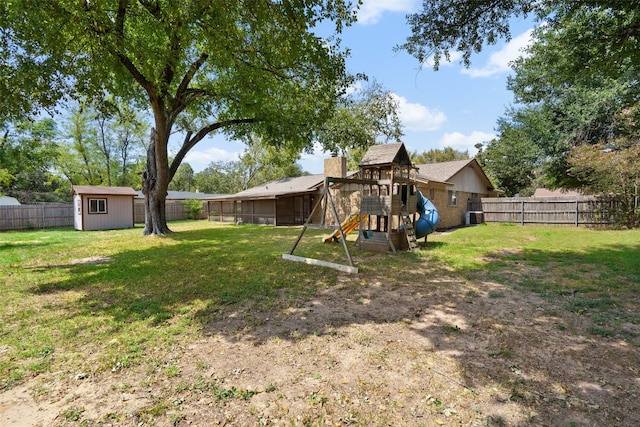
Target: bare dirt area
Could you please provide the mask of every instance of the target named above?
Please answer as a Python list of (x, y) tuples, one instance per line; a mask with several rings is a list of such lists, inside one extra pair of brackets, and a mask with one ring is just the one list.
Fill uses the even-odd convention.
[(176, 341), (175, 347), (148, 350), (160, 362), (109, 372), (78, 374), (55, 373), (0, 393), (0, 425), (9, 427), (26, 426), (272, 426), (640, 426), (640, 353), (636, 342), (621, 336), (600, 336), (588, 333), (589, 318), (561, 309), (563, 301), (544, 298), (487, 281), (464, 281), (442, 271), (413, 275), (410, 280), (392, 280), (366, 273), (340, 276), (336, 284), (319, 290), (311, 298), (293, 302), (282, 295), (283, 304), (270, 307), (249, 303), (217, 313), (195, 341)]

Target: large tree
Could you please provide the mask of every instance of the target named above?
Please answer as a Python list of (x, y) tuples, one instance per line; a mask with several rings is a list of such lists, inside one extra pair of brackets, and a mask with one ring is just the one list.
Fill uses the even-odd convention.
[(470, 158), (468, 150), (463, 151), (457, 150), (451, 147), (446, 147), (442, 149), (431, 149), (427, 151), (420, 152), (416, 151), (409, 154), (414, 164), (420, 164), (444, 162), (468, 159)]
[(0, 191), (8, 194), (17, 195), (28, 192), (43, 193), (56, 190), (60, 183), (52, 175), (49, 170), (52, 166), (57, 154), (58, 133), (55, 121), (49, 118), (34, 121), (30, 120), (8, 123), (0, 123)]
[(452, 52), (462, 52), (462, 63), (468, 66), (473, 53), (480, 52), (486, 44), (493, 44), (502, 39), (511, 40), (510, 24), (514, 17), (535, 16), (550, 31), (571, 28), (565, 35), (574, 42), (574, 54), (566, 58), (576, 72), (591, 72), (596, 68), (603, 70), (609, 69), (612, 62), (640, 64), (640, 51), (637, 46), (640, 35), (640, 4), (634, 1), (614, 0), (455, 0), (423, 0), (421, 10), (408, 16), (408, 20), (412, 33), (401, 47), (423, 62), (431, 56), (436, 70), (442, 57), (449, 59)]
[[(592, 34), (617, 33), (620, 26), (627, 26), (626, 21), (618, 21), (619, 12), (593, 8), (582, 8), (552, 28), (542, 26), (534, 32), (535, 42), (528, 48), (527, 55), (516, 60), (513, 65), (515, 75), (509, 79), (509, 87), (514, 93), (518, 106), (507, 113), (507, 120), (516, 124), (520, 138), (528, 139), (530, 143), (538, 146), (544, 159), (544, 177), (548, 187), (580, 188), (586, 183), (580, 175), (568, 174), (568, 154), (576, 145), (605, 143), (620, 136), (620, 127), (615, 125), (614, 118), (619, 113), (635, 106), (640, 101), (640, 86), (637, 80), (638, 63), (635, 53), (620, 51), (615, 56), (608, 52), (619, 47), (615, 45), (603, 53), (604, 45), (590, 42)], [(639, 44), (640, 40), (631, 35), (627, 43)]]
[(300, 166), (297, 162), (300, 158), (300, 152), (286, 147), (278, 149), (259, 138), (251, 137), (248, 142), (246, 147), (237, 160), (228, 162), (214, 162), (202, 171), (195, 174), (193, 183), (198, 190), (207, 193), (236, 193), (261, 184), (281, 178), (300, 176), (304, 174)]
[(375, 80), (362, 86), (354, 86), (346, 96), (340, 98), (338, 105), (333, 115), (322, 127), (319, 133), (319, 142), (329, 151), (349, 157), (353, 150), (357, 153), (361, 152), (359, 160), (369, 147), (377, 143), (396, 142), (400, 140), (403, 134), (398, 112), (398, 103), (393, 94)]
[[(614, 115), (636, 105), (640, 98), (637, 74), (640, 64), (640, 3), (615, 0), (544, 0), (533, 2), (526, 0), (430, 0), (423, 2), (423, 9), (408, 18), (413, 33), (402, 47), (422, 61), (432, 55), (436, 69), (442, 57), (449, 58), (452, 52), (463, 52), (462, 62), (469, 66), (472, 53), (481, 51), (484, 45), (511, 38), (510, 24), (513, 17), (532, 15), (542, 23), (533, 34), (534, 42), (525, 55), (514, 62), (515, 77), (509, 80), (509, 88), (514, 91), (517, 108), (511, 109), (501, 121), (510, 125), (501, 129), (499, 138), (491, 144), (491, 155), (509, 156), (531, 145), (526, 151), (527, 165), (538, 147), (547, 185), (554, 187), (580, 187), (585, 184), (583, 174), (568, 174), (568, 157), (574, 146), (606, 142), (618, 137), (613, 121)], [(530, 166), (526, 166), (527, 173), (519, 177), (511, 174), (512, 192), (530, 179)]]
[[(146, 104), (154, 116), (143, 183), (146, 205), (145, 234), (168, 234), (164, 208), (168, 185), (185, 156), (200, 141), (211, 132), (222, 131), (239, 138), (251, 133), (267, 137), (274, 144), (289, 143), (299, 148), (311, 147), (315, 130), (333, 111), (336, 99), (347, 84), (344, 55), (336, 38), (322, 38), (313, 32), (318, 25), (331, 21), (337, 33), (356, 18), (353, 8), (346, 0), (286, 0), (275, 2), (268, 0), (102, 0), (88, 1), (66, 0), (14, 0), (0, 5), (0, 26), (3, 76), (0, 88), (4, 92), (12, 86), (29, 98), (34, 88), (22, 78), (21, 69), (36, 75), (60, 76), (47, 94), (34, 100), (43, 103), (59, 97), (58, 86), (71, 86), (70, 92), (97, 97), (107, 93)], [(171, 162), (168, 151), (169, 137), (176, 128), (183, 132), (182, 142)]]
[(59, 144), (59, 154), (55, 163), (56, 170), (63, 175), (73, 184), (134, 186), (139, 187), (140, 181), (137, 173), (142, 171), (143, 158), (148, 126), (136, 111), (129, 106), (113, 99), (103, 99), (95, 105), (84, 101), (69, 110), (69, 114), (63, 122), (64, 141)]
[(536, 178), (539, 171), (542, 154), (537, 145), (532, 143), (530, 138), (521, 123), (502, 121), (499, 124), (499, 137), (483, 144), (478, 144), (479, 151), (476, 158), (481, 165), (496, 188), (500, 188), (508, 198), (519, 194), (523, 196), (531, 196), (535, 190)]

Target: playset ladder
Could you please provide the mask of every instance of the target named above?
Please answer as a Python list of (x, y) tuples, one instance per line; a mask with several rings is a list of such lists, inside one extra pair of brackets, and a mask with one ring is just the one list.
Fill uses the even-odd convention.
[(417, 242), (412, 220), (408, 214), (402, 213), (402, 219), (405, 233), (409, 247), (409, 251), (413, 251), (413, 250), (418, 248), (418, 244)]

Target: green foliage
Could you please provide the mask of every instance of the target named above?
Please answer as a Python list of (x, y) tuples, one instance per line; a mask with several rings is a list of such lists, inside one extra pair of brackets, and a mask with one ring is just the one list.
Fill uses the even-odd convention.
[(59, 144), (59, 152), (55, 166), (73, 185), (139, 186), (141, 180), (137, 175), (141, 168), (141, 163), (144, 152), (144, 139), (149, 130), (140, 114), (133, 110), (132, 106), (110, 97), (95, 102), (95, 105), (85, 101), (80, 102), (70, 113), (63, 123), (65, 141)]
[(201, 214), (204, 210), (202, 201), (197, 199), (189, 199), (185, 201), (185, 206), (187, 210), (187, 217), (190, 219), (195, 220), (199, 219)]
[(536, 174), (539, 168), (541, 153), (537, 146), (531, 142), (521, 128), (516, 127), (509, 123), (503, 122), (500, 128), (500, 138), (491, 140), (483, 147), (481, 146), (476, 158), (496, 187), (504, 192), (505, 196), (509, 197), (519, 194), (523, 196), (528, 196), (534, 193)]
[[(152, 113), (155, 132), (150, 146), (152, 162), (144, 177), (148, 213), (145, 233), (164, 234), (170, 231), (161, 210), (169, 183), (186, 155), (195, 145), (212, 132), (224, 132), (238, 140), (254, 134), (266, 138), (271, 145), (286, 140), (299, 150), (312, 148), (318, 129), (334, 112), (336, 101), (351, 80), (345, 70), (345, 55), (337, 37), (319, 38), (314, 30), (320, 25), (337, 33), (356, 19), (350, 3), (342, 0), (315, 0), (303, 2), (265, 2), (225, 0), (194, 0), (178, 2), (142, 2), (107, 0), (88, 2), (57, 0), (38, 2), (24, 0), (2, 3), (0, 14), (3, 77), (0, 96), (13, 87), (16, 93), (29, 97), (42, 79), (26, 85), (22, 76), (45, 76), (47, 85), (53, 80), (60, 83), (33, 99), (36, 104), (49, 105), (62, 98), (60, 87), (72, 96), (84, 95), (90, 99), (102, 99), (106, 93), (124, 101), (146, 105)], [(183, 132), (184, 137), (170, 162), (168, 145), (171, 134), (176, 129)]]
[(501, 38), (507, 39), (511, 37), (509, 22), (512, 17), (526, 15), (534, 12), (542, 13), (547, 2), (532, 2), (528, 0), (500, 1), (490, 0), (423, 0), (421, 11), (409, 15), (407, 19), (412, 33), (404, 44), (398, 47), (407, 51), (418, 59), (419, 63), (424, 63), (428, 58), (432, 57), (434, 69), (438, 69), (440, 61), (444, 59), (449, 60), (451, 53), (458, 51), (463, 52), (462, 61), (466, 66), (470, 66), (470, 58), (473, 53), (480, 52), (485, 43), (494, 44)]
[[(514, 93), (517, 105), (507, 111), (499, 123), (499, 137), (488, 144), (478, 157), (498, 186), (508, 194), (530, 194), (536, 175), (541, 177), (548, 188), (578, 188), (591, 193), (591, 178), (585, 171), (590, 167), (585, 163), (583, 172), (579, 173), (575, 163), (578, 158), (573, 156), (573, 164), (569, 164), (569, 153), (579, 146), (599, 144), (610, 145), (619, 137), (632, 137), (632, 133), (616, 124), (615, 117), (625, 111), (637, 111), (636, 105), (640, 95), (640, 86), (635, 77), (640, 58), (625, 46), (629, 40), (615, 42), (619, 32), (628, 30), (632, 33), (638, 29), (629, 28), (632, 22), (640, 21), (637, 5), (607, 9), (608, 2), (595, 2), (594, 7), (586, 7), (580, 2), (574, 2), (570, 8), (562, 2), (546, 2), (557, 14), (549, 25), (542, 26), (534, 32), (534, 44), (529, 47), (527, 54), (514, 62), (515, 76), (509, 79), (509, 87)], [(614, 52), (620, 57), (612, 58)]]
[(245, 149), (237, 161), (225, 162), (214, 162), (202, 171), (195, 174), (194, 179), (194, 185), (201, 192), (217, 194), (233, 194), (280, 178), (300, 176), (304, 174), (297, 161), (300, 157), (299, 152), (287, 143), (277, 147), (253, 135), (249, 140)]
[(242, 190), (242, 186), (237, 177), (236, 162), (225, 162), (219, 161), (213, 162), (203, 170), (194, 174), (194, 183), (196, 188), (203, 193), (214, 194), (232, 194)]
[(17, 196), (28, 192), (43, 193), (56, 191), (63, 184), (50, 171), (57, 157), (58, 133), (56, 123), (50, 118), (33, 121), (29, 120), (18, 122), (1, 124), (0, 129), (2, 133), (0, 137), (0, 191), (8, 194)]
[(571, 50), (567, 55), (558, 59), (576, 73), (597, 74), (611, 68), (611, 64), (640, 64), (640, 54), (637, 48), (637, 38), (640, 34), (640, 8), (636, 2), (627, 2), (616, 0), (545, 0), (533, 2), (529, 0), (497, 1), (493, 0), (424, 0), (420, 11), (408, 16), (408, 22), (412, 33), (404, 44), (397, 48), (406, 50), (422, 63), (431, 56), (436, 70), (442, 58), (449, 59), (452, 53), (458, 51), (462, 53), (462, 62), (469, 67), (471, 55), (481, 51), (485, 44), (494, 44), (500, 39), (510, 40), (511, 34), (510, 26), (512, 18), (532, 15), (545, 24), (540, 31), (561, 32)]
[(637, 118), (638, 108), (627, 110), (615, 117), (614, 124), (618, 134), (623, 135), (605, 144), (586, 144), (574, 147), (570, 152), (567, 161), (569, 165), (568, 173), (584, 183), (583, 189), (587, 194), (607, 195), (617, 202), (613, 204), (609, 214), (613, 215), (619, 225), (633, 228), (640, 225), (640, 211), (637, 204), (640, 199), (640, 143), (637, 138), (638, 132)]
[(398, 104), (393, 95), (375, 81), (360, 90), (356, 90), (341, 99), (335, 111), (329, 120), (322, 125), (318, 140), (326, 150), (334, 153), (353, 157), (352, 163), (358, 164), (362, 156), (370, 146), (379, 143), (399, 141), (403, 135), (398, 114)]
[[(614, 122), (614, 116), (636, 106), (640, 95), (640, 86), (636, 78), (640, 64), (640, 51), (637, 46), (640, 35), (640, 7), (637, 2), (622, 2), (614, 0), (544, 0), (537, 2), (521, 0), (498, 2), (491, 0), (425, 0), (421, 11), (408, 16), (412, 34), (401, 47), (423, 62), (431, 56), (436, 70), (442, 58), (449, 59), (452, 52), (462, 51), (462, 62), (469, 67), (471, 55), (482, 50), (485, 43), (492, 44), (501, 38), (510, 40), (510, 18), (531, 15), (546, 23), (538, 27), (533, 34), (534, 42), (523, 56), (514, 62), (515, 75), (508, 83), (520, 105), (509, 111), (501, 121), (499, 138), (489, 143), (479, 157), (498, 186), (508, 194), (529, 193), (536, 171), (541, 172), (548, 187), (584, 188), (590, 191), (591, 179), (585, 172), (591, 168), (590, 164), (576, 165), (579, 158), (591, 164), (586, 157), (574, 154), (571, 166), (568, 161), (569, 152), (579, 145), (607, 144), (623, 135)], [(569, 167), (574, 173), (567, 174)]]
[(194, 190), (196, 186), (194, 184), (194, 173), (193, 169), (190, 164), (186, 163), (182, 163), (178, 169), (174, 177), (169, 185), (169, 190), (182, 191), (187, 191), (189, 192)]
[(232, 186), (244, 190), (280, 178), (300, 176), (303, 172), (297, 162), (300, 157), (299, 152), (290, 144), (274, 144), (262, 139), (252, 136), (249, 140), (245, 149), (240, 157), (239, 161), (233, 163), (231, 168), (236, 169), (232, 173), (237, 183)]
[(446, 147), (442, 149), (432, 149), (423, 153), (413, 152), (409, 154), (414, 164), (425, 164), (470, 159), (468, 150), (462, 151), (457, 150), (450, 147)]

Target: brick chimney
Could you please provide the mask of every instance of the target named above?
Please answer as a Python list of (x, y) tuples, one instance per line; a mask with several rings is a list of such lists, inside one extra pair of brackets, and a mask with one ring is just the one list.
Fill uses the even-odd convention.
[(328, 177), (341, 178), (345, 178), (347, 174), (347, 161), (345, 157), (335, 155), (331, 157), (324, 160), (324, 174), (325, 178)]

